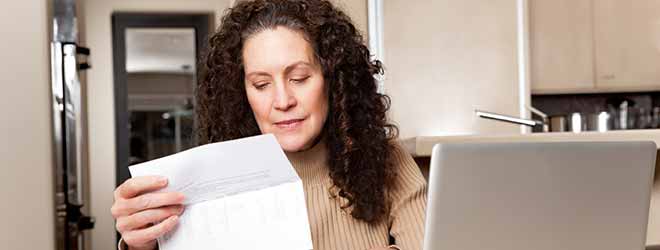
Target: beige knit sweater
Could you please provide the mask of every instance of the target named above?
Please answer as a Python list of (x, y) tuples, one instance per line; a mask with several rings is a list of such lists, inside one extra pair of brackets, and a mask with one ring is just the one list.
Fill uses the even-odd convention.
[[(306, 151), (286, 154), (303, 182), (313, 242), (314, 250), (366, 250), (390, 245), (389, 236), (393, 237), (397, 246), (404, 250), (422, 250), (427, 187), (426, 182), (412, 157), (398, 146), (393, 158), (399, 171), (396, 183), (391, 196), (391, 206), (389, 218), (376, 225), (371, 225), (355, 219), (345, 210), (341, 209), (341, 198), (334, 198), (331, 194), (332, 181), (329, 177), (327, 162), (327, 153), (325, 143), (322, 141)], [(121, 240), (118, 245), (120, 250), (129, 248)]]
[(303, 152), (293, 153), (287, 153), (287, 156), (302, 180), (306, 197), (309, 221), (315, 250), (366, 250), (377, 247), (389, 246), (389, 236), (393, 237), (397, 246), (404, 250), (418, 250), (422, 249), (424, 231), (424, 220), (427, 188), (426, 183), (418, 167), (410, 155), (398, 146), (393, 158), (399, 171), (395, 186), (392, 192), (391, 207), (388, 220), (372, 225), (355, 219), (346, 211), (341, 209), (339, 198), (332, 198), (331, 192), (332, 182), (329, 176), (327, 161), (327, 151), (324, 143), (320, 142), (310, 149)]

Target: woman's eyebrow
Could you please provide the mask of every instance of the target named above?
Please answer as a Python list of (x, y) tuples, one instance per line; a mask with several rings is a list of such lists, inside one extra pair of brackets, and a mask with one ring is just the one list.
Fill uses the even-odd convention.
[(286, 67), (284, 73), (285, 75), (291, 73), (289, 72), (296, 68), (302, 66), (306, 66), (310, 67), (313, 66), (309, 63), (305, 61), (298, 61)]
[[(286, 67), (284, 71), (284, 75), (288, 74), (293, 70), (297, 68), (302, 66), (313, 67), (313, 65), (305, 61), (298, 61)], [(270, 77), (271, 75), (265, 72), (261, 71), (254, 71), (256, 72), (251, 72), (245, 75), (245, 79), (248, 79), (252, 77), (261, 76)]]
[(269, 77), (271, 75), (265, 72), (257, 71), (259, 72), (252, 72), (248, 73), (245, 77), (245, 79), (248, 79), (252, 77), (261, 76)]

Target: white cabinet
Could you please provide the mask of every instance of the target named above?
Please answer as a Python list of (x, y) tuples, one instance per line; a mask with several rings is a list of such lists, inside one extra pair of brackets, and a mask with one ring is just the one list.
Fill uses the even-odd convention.
[(596, 87), (600, 89), (623, 90), (653, 90), (660, 89), (660, 1), (654, 0), (632, 0), (628, 1), (614, 0), (594, 0), (594, 33), (596, 72)]
[(529, 2), (531, 84), (533, 94), (556, 93), (584, 93), (607, 92), (650, 91), (660, 90), (660, 0), (534, 0)]
[(592, 0), (535, 0), (529, 1), (530, 35), (530, 61), (532, 93), (579, 91), (588, 91), (594, 88), (594, 60), (593, 53), (592, 4)]

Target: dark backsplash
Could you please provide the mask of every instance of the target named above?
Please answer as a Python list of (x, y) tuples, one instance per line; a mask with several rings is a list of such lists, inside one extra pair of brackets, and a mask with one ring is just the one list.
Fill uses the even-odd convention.
[[(660, 106), (660, 92), (643, 92), (639, 93), (614, 93), (592, 94), (572, 94), (550, 95), (532, 95), (532, 106), (547, 114), (548, 116), (563, 115), (567, 115), (577, 111), (585, 115), (598, 113), (603, 111), (612, 113), (616, 113), (620, 105), (624, 100), (628, 101), (630, 110), (629, 115), (632, 118), (638, 118), (644, 116), (653, 117), (653, 109)], [(654, 127), (644, 127), (647, 128), (658, 128), (656, 124)], [(540, 119), (540, 117), (534, 115), (533, 118)]]
[(608, 111), (608, 104), (618, 105), (624, 99), (632, 100), (635, 104), (630, 107), (643, 108), (647, 111), (651, 111), (653, 107), (660, 107), (660, 92), (646, 92), (644, 93), (630, 93), (598, 94), (573, 94), (551, 95), (532, 95), (532, 106), (540, 110), (550, 116), (555, 115), (563, 115), (575, 112), (586, 113), (597, 113), (601, 111)]

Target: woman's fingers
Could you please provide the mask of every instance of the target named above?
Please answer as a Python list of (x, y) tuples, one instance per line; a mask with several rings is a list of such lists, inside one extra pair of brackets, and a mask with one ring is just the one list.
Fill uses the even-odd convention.
[(155, 191), (164, 187), (167, 186), (167, 178), (160, 176), (143, 176), (131, 178), (126, 181), (117, 188), (114, 193), (115, 200), (132, 198), (146, 192)]
[(175, 227), (178, 222), (179, 217), (177, 215), (169, 216), (166, 220), (147, 228), (135, 230), (128, 231), (122, 234), (123, 239), (127, 245), (135, 247), (139, 247), (151, 244), (159, 237), (170, 231)]
[(117, 231), (121, 233), (128, 231), (137, 229), (142, 228), (150, 224), (155, 224), (166, 219), (167, 218), (174, 215), (181, 215), (184, 209), (182, 205), (172, 205), (174, 206), (160, 207), (162, 208), (150, 209), (146, 210), (135, 213), (129, 216), (124, 216), (117, 219), (116, 226)]
[(137, 212), (149, 209), (182, 204), (184, 197), (183, 193), (175, 192), (161, 192), (157, 193), (147, 193), (133, 198), (122, 200), (116, 201), (111, 209), (112, 214), (116, 218), (123, 216), (131, 215)]
[(178, 222), (179, 216), (182, 212), (183, 208), (182, 204), (184, 199), (184, 194), (176, 192), (152, 192), (167, 187), (167, 179), (159, 176), (146, 176), (132, 178), (126, 181), (115, 190), (114, 195), (115, 200), (111, 210), (112, 215), (117, 219), (116, 226), (117, 230), (121, 233), (125, 243), (134, 248), (140, 248), (149, 249), (154, 248), (156, 239), (173, 229)]

